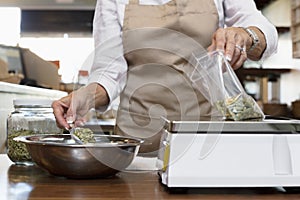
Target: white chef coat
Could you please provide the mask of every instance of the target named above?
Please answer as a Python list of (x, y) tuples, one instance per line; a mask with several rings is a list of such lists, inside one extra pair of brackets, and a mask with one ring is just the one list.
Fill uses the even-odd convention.
[[(127, 63), (123, 56), (122, 33), (122, 28), (124, 17), (125, 7), (129, 0), (98, 0), (96, 5), (93, 28), (93, 34), (95, 42), (95, 52), (93, 65), (90, 72), (89, 83), (96, 82), (103, 86), (106, 90), (111, 101), (116, 98), (124, 87), (126, 80)], [(250, 0), (214, 0), (219, 14), (219, 27), (240, 27), (257, 26), (264, 34), (266, 39), (267, 45), (266, 49), (263, 54), (262, 59), (266, 58), (276, 52), (278, 36), (275, 28), (256, 8), (254, 1)], [(167, 3), (172, 0), (139, 0), (139, 3), (143, 5), (159, 5)]]

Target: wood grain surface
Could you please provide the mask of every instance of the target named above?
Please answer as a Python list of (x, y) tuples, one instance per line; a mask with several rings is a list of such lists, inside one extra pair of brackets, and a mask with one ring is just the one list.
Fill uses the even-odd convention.
[(89, 179), (85, 180), (75, 179), (69, 179), (53, 176), (39, 168), (35, 166), (17, 166), (10, 162), (6, 155), (0, 154), (0, 199), (5, 200), (24, 200), (28, 199), (37, 200), (59, 200), (76, 199), (89, 200), (102, 199), (107, 200), (120, 199), (124, 200), (131, 199), (150, 199), (154, 200), (159, 199), (192, 199), (221, 200), (228, 199), (233, 200), (256, 199), (271, 200), (281, 200), (285, 199), (289, 200), (296, 199), (300, 199), (300, 193), (289, 194), (285, 192), (280, 188), (200, 188), (180, 189), (172, 190), (168, 189), (160, 183), (158, 175), (156, 171), (149, 171), (139, 172), (135, 171), (125, 172), (121, 172), (112, 177), (103, 179)]

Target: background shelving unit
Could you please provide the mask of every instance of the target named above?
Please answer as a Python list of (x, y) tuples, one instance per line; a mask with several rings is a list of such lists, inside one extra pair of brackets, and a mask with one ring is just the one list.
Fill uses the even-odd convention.
[(300, 58), (300, 0), (291, 0), (291, 32), (293, 47), (293, 58)]

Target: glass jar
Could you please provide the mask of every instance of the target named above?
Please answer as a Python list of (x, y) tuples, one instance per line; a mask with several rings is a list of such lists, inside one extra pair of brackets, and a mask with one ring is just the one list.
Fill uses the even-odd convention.
[(25, 144), (20, 142), (14, 141), (13, 138), (20, 136), (32, 135), (37, 134), (51, 134), (62, 133), (62, 130), (57, 127), (52, 107), (51, 106), (52, 100), (44, 99), (17, 99), (13, 101), (14, 107), (14, 111), (8, 116), (7, 123), (7, 154), (10, 159), (17, 164), (30, 165), (34, 164), (28, 152)]

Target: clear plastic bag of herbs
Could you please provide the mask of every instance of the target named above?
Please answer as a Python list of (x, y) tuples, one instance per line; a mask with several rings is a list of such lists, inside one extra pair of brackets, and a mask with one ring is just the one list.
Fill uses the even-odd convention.
[(211, 104), (216, 111), (212, 113), (216, 116), (221, 115), (223, 119), (230, 120), (238, 121), (249, 120), (263, 120), (265, 116), (261, 109), (253, 98), (247, 94), (241, 84), (234, 71), (227, 60), (222, 52), (216, 51), (208, 54), (202, 52), (193, 54), (190, 60), (190, 63), (193, 67), (193, 71), (188, 74), (195, 88), (197, 88), (203, 95)]

